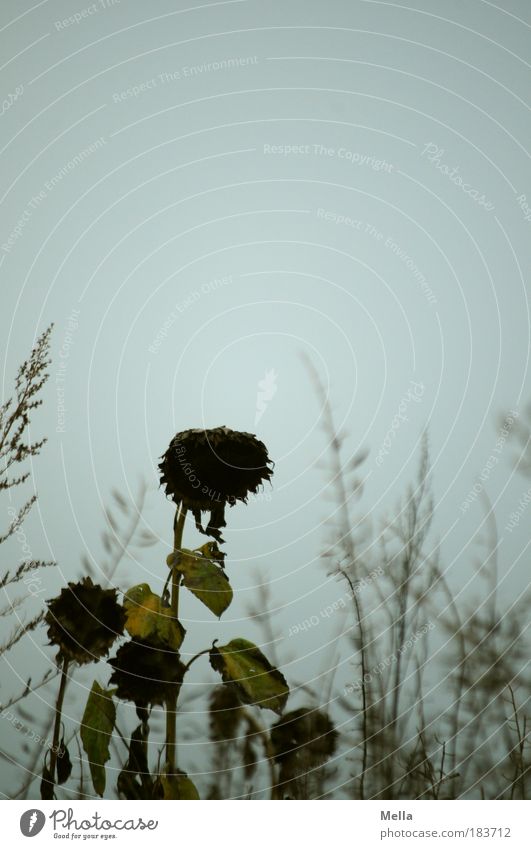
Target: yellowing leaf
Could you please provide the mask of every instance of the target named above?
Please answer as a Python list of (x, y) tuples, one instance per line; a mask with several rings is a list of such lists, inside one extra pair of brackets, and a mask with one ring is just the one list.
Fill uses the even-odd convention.
[(200, 797), (196, 787), (186, 774), (181, 771), (173, 775), (163, 775), (159, 776), (155, 786), (155, 798), (159, 798), (177, 800), (199, 800)]
[(175, 650), (179, 649), (184, 638), (185, 630), (179, 622), (173, 618), (170, 607), (164, 605), (161, 598), (152, 592), (148, 584), (143, 583), (132, 588), (124, 596), (124, 608), (126, 615), (125, 626), (131, 637)]
[(113, 690), (104, 690), (95, 680), (87, 701), (80, 728), (80, 734), (84, 750), (89, 761), (91, 776), (95, 792), (102, 797), (104, 792), (106, 783), (105, 764), (110, 758), (109, 747), (116, 716), (116, 709), (112, 698)]
[[(233, 592), (221, 566), (216, 562), (205, 556), (206, 553), (210, 554), (212, 550), (211, 546), (216, 544), (207, 543), (201, 550), (191, 551), (184, 548), (180, 553), (180, 558), (178, 562), (178, 569), (182, 573), (184, 585), (204, 604), (219, 618), (230, 604), (233, 597)], [(174, 563), (175, 555), (170, 555), (171, 561), (170, 565)]]
[(262, 708), (269, 708), (280, 715), (285, 705), (290, 692), (287, 683), (281, 672), (270, 664), (258, 647), (251, 642), (244, 639), (239, 638), (233, 640), (225, 646), (215, 647), (210, 651), (210, 662), (213, 668), (221, 674), (223, 681), (229, 683), (235, 687), (241, 700), (245, 703), (257, 705)]
[(210, 541), (194, 550), (197, 552), (201, 552), (203, 556), (212, 560), (217, 560), (222, 562), (225, 556), (225, 554), (221, 552), (216, 542), (214, 541)]

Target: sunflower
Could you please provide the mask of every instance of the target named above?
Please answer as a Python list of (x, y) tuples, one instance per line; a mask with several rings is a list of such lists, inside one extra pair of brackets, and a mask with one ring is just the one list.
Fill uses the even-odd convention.
[(117, 601), (117, 592), (113, 589), (104, 590), (100, 585), (94, 585), (89, 576), (78, 583), (69, 582), (57, 597), (47, 602), (49, 608), (44, 621), (49, 626), (47, 633), (50, 643), (59, 646), (58, 661), (70, 660), (83, 664), (95, 661), (107, 653), (117, 637), (123, 633), (125, 615), (121, 606)]
[(275, 759), (279, 763), (288, 760), (296, 760), (302, 754), (316, 764), (324, 763), (336, 750), (338, 734), (327, 714), (314, 708), (302, 708), (284, 715), (271, 729), (271, 741)]
[[(161, 484), (165, 484), (165, 493), (179, 506), (193, 513), (197, 529), (202, 533), (213, 537), (219, 542), (223, 542), (219, 528), (225, 527), (225, 505), (233, 506), (238, 500), (246, 503), (250, 493), (256, 493), (260, 485), (271, 478), (273, 471), (266, 446), (252, 434), (232, 430), (224, 426), (212, 429), (191, 429), (175, 434), (159, 465)], [(203, 529), (201, 512), (210, 512), (210, 517), (207, 526)]]
[(146, 642), (131, 640), (118, 649), (116, 657), (108, 661), (114, 670), (109, 682), (117, 687), (116, 694), (118, 698), (134, 702), (139, 708), (157, 704), (164, 705), (176, 694), (178, 685), (182, 683), (185, 667), (181, 662), (178, 652), (166, 650)]

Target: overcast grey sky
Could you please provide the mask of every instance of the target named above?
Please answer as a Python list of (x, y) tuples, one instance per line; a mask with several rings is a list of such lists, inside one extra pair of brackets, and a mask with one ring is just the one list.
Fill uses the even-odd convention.
[[(517, 597), (528, 583), (527, 522), (503, 531), (529, 484), (513, 470), (508, 442), (496, 443), (498, 418), (509, 409), (521, 418), (531, 393), (528, 368), (529, 336), (528, 276), (531, 217), (529, 78), (530, 7), (524, 0), (389, 3), (378, 0), (231, 0), (224, 2), (98, 0), (94, 3), (4, 0), (0, 13), (2, 61), (0, 272), (2, 281), (2, 397), (8, 395), (16, 367), (47, 324), (55, 321), (51, 375), (34, 431), (50, 440), (32, 470), (40, 502), (24, 529), (35, 556), (56, 558), (58, 570), (43, 577), (47, 598), (80, 573), (82, 553), (100, 563), (104, 508), (113, 487), (132, 498), (142, 477), (149, 482), (145, 523), (161, 541), (123, 564), (116, 579), (121, 589), (143, 580), (160, 589), (171, 535), (172, 507), (157, 488), (156, 461), (178, 429), (224, 425), (258, 434), (276, 463), (273, 486), (251, 505), (227, 511), (226, 552), (236, 600), (219, 625), (194, 598), (182, 606), (192, 650), (218, 635), (260, 637), (254, 625), (240, 620), (254, 595), (256, 567), (270, 578), (282, 633), (339, 595), (319, 561), (324, 521), (333, 507), (321, 497), (326, 475), (317, 463), (327, 448), (320, 405), (302, 356), (310, 357), (328, 394), (338, 426), (346, 432), (345, 461), (366, 448), (366, 488), (358, 510), (374, 520), (375, 530), (415, 474), (422, 430), (429, 428), (438, 535), (450, 579), (460, 588), (471, 575), (484, 508), (472, 489), (492, 456), (481, 486), (495, 506), (507, 598)], [(323, 646), (337, 627), (330, 621), (287, 647), (301, 660), (297, 674), (308, 676), (328, 657)], [(25, 644), (21, 667), (44, 664), (41, 633)], [(204, 542), (190, 526), (184, 544)]]

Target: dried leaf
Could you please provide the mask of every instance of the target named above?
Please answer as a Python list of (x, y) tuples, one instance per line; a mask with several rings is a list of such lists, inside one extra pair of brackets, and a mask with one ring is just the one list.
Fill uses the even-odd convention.
[(72, 771), (72, 765), (68, 749), (65, 744), (64, 735), (58, 747), (57, 758), (57, 783), (62, 784), (66, 782), (70, 776)]
[(223, 681), (229, 683), (235, 687), (242, 702), (269, 709), (280, 714), (283, 710), (289, 695), (289, 690), (286, 680), (280, 671), (271, 665), (267, 659), (256, 645), (244, 639), (239, 638), (233, 640), (225, 646), (215, 647), (210, 651), (210, 662), (213, 668), (221, 674)]
[(116, 709), (112, 697), (114, 690), (105, 690), (94, 680), (86, 705), (81, 724), (80, 734), (84, 750), (88, 757), (94, 789), (99, 796), (103, 796), (106, 782), (105, 764), (110, 758), (109, 747), (116, 717)]

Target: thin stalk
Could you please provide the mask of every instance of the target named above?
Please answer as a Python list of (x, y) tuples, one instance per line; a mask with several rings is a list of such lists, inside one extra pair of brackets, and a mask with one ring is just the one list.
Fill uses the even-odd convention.
[[(179, 610), (179, 590), (182, 574), (177, 566), (179, 566), (183, 532), (186, 515), (186, 508), (178, 505), (174, 523), (174, 541), (173, 552), (175, 556), (171, 574), (171, 609), (173, 618), (177, 621)], [(175, 773), (177, 740), (177, 731), (176, 727), (178, 691), (168, 701), (166, 707), (166, 751), (167, 773), (171, 775)]]
[(55, 786), (57, 755), (59, 744), (59, 739), (61, 724), (62, 709), (68, 678), (68, 670), (69, 660), (65, 657), (63, 662), (59, 689), (55, 711), (55, 718), (52, 745), (50, 756), (50, 779), (53, 786)]
[[(458, 672), (456, 680), (453, 713), (450, 738), (451, 742), (450, 757), (450, 772), (456, 778), (460, 774), (456, 772), (458, 739), (460, 731), (460, 716), (467, 671), (466, 662), (468, 658), (463, 622), (452, 591), (444, 575), (439, 569), (437, 564), (437, 583), (439, 580), (446, 595), (454, 617), (454, 634), (459, 642), (459, 663), (457, 667)], [(457, 796), (456, 781), (452, 786), (452, 794)]]
[(362, 615), (359, 600), (354, 592), (354, 588), (348, 576), (345, 576), (350, 586), (352, 592), (358, 623), (358, 627), (360, 639), (360, 650), (362, 685), (362, 732), (363, 736), (362, 759), (362, 766), (359, 789), (361, 799), (365, 799), (364, 783), (365, 785), (365, 775), (367, 771), (368, 753), (368, 707), (367, 688), (365, 678), (367, 673), (366, 650), (365, 639)]
[(191, 666), (199, 657), (204, 655), (210, 653), (211, 649), (212, 648), (208, 648), (199, 652), (191, 658), (191, 660), (185, 665), (184, 670), (184, 675), (188, 671)]
[(521, 799), (527, 799), (525, 782), (526, 772), (524, 753), (525, 755), (526, 731), (526, 721), (524, 717), (523, 730), (523, 734), (521, 728), (515, 696), (511, 686), (509, 683), (508, 688), (510, 692), (518, 744), (512, 749), (510, 754), (514, 753), (515, 767), (515, 776), (512, 783), (510, 799), (514, 799), (516, 784), (520, 784)]
[(398, 598), (399, 613), (394, 635), (396, 640), (395, 651), (395, 655), (396, 659), (394, 681), (392, 691), (392, 703), (390, 727), (394, 736), (396, 734), (396, 727), (398, 719), (400, 694), (402, 677), (401, 673), (402, 669), (402, 655), (400, 649), (404, 644), (406, 633), (406, 627), (407, 615), (409, 604), (409, 593), (411, 578), (411, 571), (412, 558), (409, 549), (404, 557), (402, 564), (402, 582), (399, 587)]
[[(307, 360), (309, 370), (323, 404), (324, 427), (329, 436), (332, 461), (332, 478), (331, 483), (336, 487), (339, 518), (339, 524), (341, 531), (339, 546), (343, 551), (348, 560), (349, 567), (353, 568), (357, 561), (355, 545), (352, 533), (349, 511), (349, 500), (346, 490), (343, 465), (341, 458), (341, 441), (336, 431), (333, 416), (325, 393), (319, 378), (311, 362)], [(369, 704), (367, 686), (365, 679), (367, 671), (367, 651), (361, 604), (356, 594), (352, 579), (345, 570), (339, 567), (338, 571), (346, 580), (350, 588), (354, 604), (358, 628), (362, 679), (362, 763), (359, 790), (361, 800), (365, 799), (365, 779), (368, 763), (368, 732)]]
[(280, 799), (279, 790), (277, 783), (274, 752), (270, 737), (266, 730), (260, 725), (251, 712), (243, 708), (243, 712), (249, 729), (261, 739), (267, 759), (270, 773), (271, 791), (270, 799), (275, 800)]

